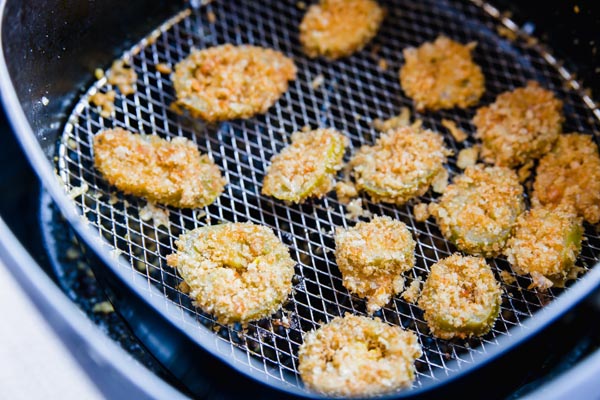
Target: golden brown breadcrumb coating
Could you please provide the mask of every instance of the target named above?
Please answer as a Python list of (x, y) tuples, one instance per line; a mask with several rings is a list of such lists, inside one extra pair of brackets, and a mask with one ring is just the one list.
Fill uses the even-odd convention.
[(109, 183), (125, 193), (145, 198), (151, 202), (183, 208), (199, 208), (211, 204), (221, 194), (226, 183), (217, 165), (206, 155), (201, 155), (194, 143), (187, 139), (180, 137), (168, 141), (155, 135), (145, 135), (135, 134), (120, 128), (102, 131), (93, 138), (94, 161), (95, 166)]
[(406, 48), (403, 52), (405, 63), (400, 70), (400, 80), (402, 88), (407, 95), (413, 99), (417, 110), (422, 111), (426, 109), (431, 110), (447, 109), (455, 107), (465, 108), (476, 104), (485, 91), (485, 79), (480, 67), (473, 61), (471, 53), (476, 46), (475, 42), (464, 45), (440, 35), (434, 42), (426, 42), (417, 48), (412, 47)]
[(177, 98), (173, 106), (185, 108), (195, 117), (211, 122), (240, 118), (249, 118), (257, 114), (265, 113), (288, 88), (288, 81), (295, 80), (297, 70), (293, 60), (274, 50), (255, 46), (245, 45), (236, 46), (226, 44), (201, 50), (194, 49), (188, 57), (176, 64), (172, 78)]
[(324, 56), (329, 59), (336, 59), (350, 55), (362, 49), (376, 34), (384, 17), (384, 11), (374, 0), (322, 0), (317, 4), (310, 6), (300, 25), (300, 41), (306, 54), (310, 57)]
[(386, 324), (377, 318), (373, 319), (361, 316), (347, 315), (343, 317), (338, 317), (317, 329), (304, 334), (304, 341), (299, 350), (299, 371), (303, 381), (308, 388), (329, 395), (352, 397), (373, 396), (387, 393), (410, 386), (415, 377), (415, 360), (421, 356), (422, 351), (416, 335), (399, 327)]

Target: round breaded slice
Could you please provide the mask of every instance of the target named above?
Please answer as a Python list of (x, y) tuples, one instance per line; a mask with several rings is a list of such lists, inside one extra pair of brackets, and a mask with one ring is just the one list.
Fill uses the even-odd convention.
[(290, 203), (300, 203), (310, 197), (321, 198), (333, 188), (334, 176), (336, 172), (342, 168), (344, 155), (348, 140), (345, 136), (334, 129), (317, 129), (309, 132), (297, 132), (292, 135), (292, 143), (271, 159), (271, 164), (268, 168), (263, 182), (262, 193)]
[(363, 397), (389, 393), (402, 388), (410, 387), (415, 377), (415, 361), (423, 354), (416, 335), (399, 327), (386, 324), (377, 318), (373, 319), (361, 316), (348, 315), (337, 318), (315, 330), (307, 332), (299, 349), (299, 370), (302, 380), (309, 389), (328, 395), (351, 397)]
[(479, 101), (485, 90), (485, 79), (480, 67), (473, 61), (471, 53), (476, 46), (475, 42), (464, 45), (440, 35), (434, 42), (426, 42), (417, 48), (412, 47), (406, 48), (403, 52), (405, 62), (399, 73), (401, 86), (407, 96), (413, 99), (416, 109), (420, 111), (446, 109), (457, 107), (464, 108), (474, 105)]
[[(535, 207), (521, 214), (517, 220), (514, 234), (509, 240), (504, 253), (515, 272), (520, 275), (541, 276), (549, 280), (555, 285), (562, 287), (570, 275), (581, 249), (583, 231), (582, 220), (570, 206), (560, 206), (554, 207)], [(534, 285), (541, 279), (534, 279)]]
[(476, 135), (482, 142), (481, 157), (486, 162), (513, 168), (539, 158), (549, 151), (562, 131), (562, 125), (564, 118), (562, 111), (563, 105), (561, 101), (556, 98), (552, 92), (543, 88), (536, 82), (531, 81), (525, 86), (499, 95), (491, 105), (479, 108), (473, 118), (473, 122), (477, 129)]
[(337, 264), (342, 274), (344, 286), (351, 292), (367, 300), (367, 311), (371, 314), (387, 304), (394, 295), (400, 293), (404, 288), (404, 282), (403, 273), (413, 268), (415, 261), (414, 251), (416, 244), (411, 233), (403, 222), (384, 216), (376, 216), (369, 222), (360, 222), (350, 229), (337, 228), (335, 236), (335, 255)]
[(411, 126), (394, 129), (382, 134), (373, 146), (362, 146), (350, 161), (357, 188), (362, 191), (368, 193), (374, 202), (383, 202), (401, 205), (413, 198), (423, 195), (427, 191), (437, 175), (445, 172), (444, 165), (448, 153), (444, 146), (443, 136), (430, 130), (424, 130)]
[(288, 82), (296, 78), (297, 69), (292, 59), (275, 50), (249, 45), (234, 46), (230, 44), (226, 44), (201, 50), (193, 49), (188, 57), (176, 64), (174, 73), (171, 78), (173, 82), (177, 99), (174, 104), (175, 109), (185, 108), (192, 116), (211, 122), (241, 118), (249, 118), (257, 114), (265, 113), (288, 89)]
[(244, 323), (268, 317), (279, 309), (292, 291), (292, 281), (295, 263), (290, 257), (288, 249), (268, 227), (249, 223), (225, 223), (225, 224), (201, 227), (181, 235), (176, 243), (177, 252), (166, 257), (168, 265), (175, 267), (190, 289), (189, 293), (197, 306), (205, 312), (214, 315), (220, 323), (229, 324), (238, 322)]
[(417, 305), (424, 311), (424, 318), (433, 335), (439, 338), (448, 340), (454, 338), (462, 339), (483, 336), (491, 330), (500, 311), (502, 289), (484, 258), (454, 254), (431, 265), (430, 272), (425, 282)]
[(322, 56), (331, 60), (348, 56), (362, 49), (376, 34), (384, 18), (384, 11), (374, 0), (322, 0), (317, 4), (311, 5), (300, 24), (300, 41), (306, 54), (310, 57)]
[(522, 187), (515, 172), (510, 169), (502, 167), (487, 167), (481, 164), (471, 167), (467, 167), (462, 175), (457, 176), (452, 183), (446, 189), (439, 202), (430, 204), (429, 210), (434, 217), (444, 237), (450, 241), (460, 250), (469, 254), (491, 257), (499, 255), (505, 246), (518, 217), (525, 209)]
[(536, 176), (534, 184), (533, 201), (545, 205), (551, 205), (566, 204), (574, 207), (578, 215), (583, 217), (588, 223), (595, 224), (600, 223), (600, 158), (597, 145), (591, 135), (579, 133), (563, 134), (558, 139), (553, 149), (540, 160), (536, 172)]
[(93, 139), (94, 164), (108, 182), (124, 193), (145, 198), (151, 202), (182, 208), (199, 208), (213, 203), (222, 192), (226, 183), (217, 165), (206, 155), (201, 155), (194, 143), (186, 138), (178, 137), (168, 141), (157, 136), (135, 134), (120, 128), (101, 131)]

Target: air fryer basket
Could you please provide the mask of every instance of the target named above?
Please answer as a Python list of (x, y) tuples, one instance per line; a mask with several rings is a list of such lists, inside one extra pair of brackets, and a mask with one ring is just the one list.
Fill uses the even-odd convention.
[[(301, 53), (296, 30), (304, 12), (294, 1), (266, 0), (259, 2), (216, 1), (178, 13), (122, 55), (138, 73), (136, 94), (117, 97), (115, 118), (102, 118), (88, 99), (95, 93), (110, 90), (105, 78), (99, 79), (78, 99), (52, 154), (50, 145), (41, 145), (53, 158), (60, 181), (45, 182), (54, 188), (53, 195), (91, 251), (90, 258), (99, 258), (95, 271), (111, 291), (114, 303), (155, 356), (194, 391), (194, 379), (201, 375), (190, 371), (201, 348), (260, 381), (291, 393), (306, 394), (297, 372), (297, 352), (303, 333), (343, 313), (365, 314), (365, 303), (345, 290), (334, 260), (333, 230), (338, 226), (352, 226), (355, 222), (333, 193), (322, 199), (291, 207), (259, 193), (268, 160), (288, 143), (290, 134), (307, 126), (334, 126), (350, 137), (353, 149), (372, 143), (378, 135), (372, 121), (397, 115), (402, 107), (413, 107), (399, 86), (397, 72), (403, 61), (402, 49), (445, 34), (461, 42), (477, 41), (474, 57), (486, 76), (486, 94), (480, 103), (489, 104), (499, 93), (522, 85), (532, 78), (553, 91), (565, 102), (565, 132), (577, 131), (597, 134), (600, 130), (600, 112), (571, 75), (552, 55), (489, 4), (478, 1), (441, 1), (413, 2), (401, 0), (386, 2), (387, 16), (379, 35), (366, 49), (354, 56), (334, 63), (308, 59)], [(180, 288), (181, 278), (165, 264), (165, 256), (173, 252), (178, 235), (196, 227), (226, 221), (249, 221), (270, 226), (290, 248), (297, 263), (293, 295), (279, 314), (246, 327), (224, 327), (192, 305), (190, 299)], [(184, 136), (191, 139), (220, 166), (229, 184), (216, 203), (203, 209), (189, 210), (161, 207), (169, 213), (169, 226), (157, 226), (140, 214), (145, 201), (116, 193), (94, 169), (91, 138), (102, 129), (116, 126), (164, 137)], [(173, 114), (168, 107), (175, 98), (169, 77), (156, 70), (156, 63), (176, 64), (194, 47), (201, 48), (224, 43), (247, 43), (275, 48), (294, 58), (300, 72), (287, 93), (266, 115), (243, 121), (232, 121), (212, 126)], [(505, 286), (501, 314), (492, 332), (479, 340), (445, 342), (431, 337), (418, 308), (397, 297), (377, 315), (386, 321), (416, 331), (424, 350), (413, 389), (396, 394), (403, 397), (428, 391), (477, 368), (532, 335), (595, 287), (600, 278), (599, 268), (593, 268), (600, 255), (600, 235), (589, 226), (579, 264), (588, 270), (565, 290), (555, 289), (543, 294), (527, 289), (530, 281), (520, 277)], [(417, 239), (417, 265), (408, 278), (425, 277), (430, 265), (454, 251), (432, 221), (416, 222), (411, 211), (413, 203), (402, 207), (374, 204), (366, 197), (362, 200), (373, 214), (390, 216), (405, 221)], [(415, 114), (428, 127), (445, 133), (440, 120), (450, 118), (469, 133), (474, 109)], [(498, 276), (500, 271), (512, 272), (504, 259), (489, 260)], [(446, 143), (455, 152), (474, 143), (472, 138), (459, 145), (446, 134)], [(448, 166), (451, 177), (459, 172), (452, 157)], [(517, 36), (513, 41), (498, 33), (509, 31)], [(436, 197), (429, 192), (420, 200), (429, 202)], [(386, 60), (387, 68), (382, 70), (379, 61)], [(56, 188), (64, 184), (67, 194)], [(174, 363), (173, 354), (181, 355)]]

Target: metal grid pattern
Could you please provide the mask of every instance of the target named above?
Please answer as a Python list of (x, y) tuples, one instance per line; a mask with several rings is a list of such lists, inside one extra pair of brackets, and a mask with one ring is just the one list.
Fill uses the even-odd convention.
[[(104, 119), (88, 101), (91, 94), (112, 89), (103, 78), (96, 82), (76, 106), (58, 146), (58, 172), (84, 215), (106, 240), (127, 259), (125, 265), (163, 293), (166, 302), (195, 317), (199, 329), (213, 328), (215, 340), (244, 350), (241, 361), (265, 376), (302, 386), (297, 371), (297, 350), (302, 341), (302, 333), (345, 313), (365, 314), (365, 302), (347, 292), (335, 263), (333, 233), (336, 226), (352, 226), (356, 221), (346, 217), (346, 209), (331, 192), (325, 199), (292, 206), (259, 194), (268, 160), (289, 143), (290, 134), (307, 126), (335, 127), (344, 132), (352, 142), (347, 157), (362, 144), (372, 144), (379, 133), (372, 127), (374, 118), (385, 119), (397, 114), (403, 106), (412, 108), (412, 102), (401, 92), (397, 72), (403, 62), (402, 48), (414, 46), (443, 33), (460, 42), (478, 41), (474, 57), (485, 73), (487, 90), (480, 104), (490, 104), (499, 93), (522, 85), (531, 78), (539, 81), (565, 102), (565, 131), (600, 132), (599, 113), (568, 78), (568, 73), (553, 65), (551, 57), (524, 36), (512, 42), (498, 35), (497, 27), (511, 24), (486, 3), (443, 0), (416, 2), (401, 0), (385, 3), (388, 13), (379, 35), (359, 54), (333, 63), (305, 58), (298, 42), (297, 28), (304, 12), (293, 1), (265, 0), (258, 2), (214, 2), (172, 20), (125, 54), (138, 74), (136, 94), (127, 97), (117, 94), (115, 118)], [(180, 290), (181, 278), (166, 264), (165, 257), (175, 250), (174, 240), (184, 231), (222, 221), (249, 221), (270, 226), (288, 247), (297, 263), (293, 295), (281, 311), (271, 318), (249, 324), (248, 328), (219, 326), (213, 318), (194, 307), (189, 297)], [(212, 206), (195, 210), (168, 209), (170, 225), (157, 227), (139, 217), (145, 201), (115, 192), (93, 167), (92, 137), (101, 130), (115, 126), (165, 137), (184, 136), (193, 140), (203, 153), (208, 153), (220, 167), (229, 185)], [(168, 109), (175, 96), (169, 77), (155, 70), (158, 63), (174, 64), (185, 57), (192, 47), (202, 48), (227, 42), (255, 44), (275, 48), (294, 58), (299, 70), (298, 77), (279, 101), (266, 115), (209, 126), (173, 113)], [(556, 288), (543, 295), (527, 289), (530, 280), (515, 276), (515, 283), (505, 284), (501, 314), (492, 331), (483, 338), (466, 341), (445, 341), (432, 338), (417, 307), (397, 297), (376, 315), (388, 322), (417, 332), (425, 353), (417, 362), (418, 373), (414, 387), (419, 387), (443, 369), (449, 377), (464, 364), (473, 364), (473, 355), (498, 344), (498, 338), (531, 317), (564, 290)], [(455, 250), (440, 233), (433, 221), (417, 222), (411, 213), (414, 202), (402, 207), (371, 203), (367, 197), (362, 200), (373, 214), (387, 215), (405, 222), (417, 240), (416, 266), (406, 278), (426, 277), (430, 266)], [(453, 119), (465, 132), (475, 132), (470, 120), (475, 109), (416, 114), (426, 127), (445, 133), (440, 121), (444, 118)], [(600, 238), (594, 228), (588, 227), (579, 266), (592, 267), (600, 257)], [(460, 149), (475, 144), (472, 138), (459, 145), (446, 133), (446, 143), (457, 154)], [(504, 259), (489, 260), (499, 279), (499, 271), (512, 271)], [(447, 165), (452, 177), (459, 172), (452, 157)], [(438, 197), (430, 192), (417, 201), (431, 201)], [(324, 84), (313, 88), (312, 81), (322, 75)], [(84, 193), (72, 192), (84, 184), (90, 188)], [(387, 70), (378, 66), (380, 58), (388, 62)], [(448, 365), (449, 360), (458, 360), (455, 368)]]

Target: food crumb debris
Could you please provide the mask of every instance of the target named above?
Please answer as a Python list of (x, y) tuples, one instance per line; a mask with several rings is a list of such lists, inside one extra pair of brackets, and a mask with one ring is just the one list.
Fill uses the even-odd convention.
[(104, 301), (94, 305), (92, 309), (92, 312), (96, 313), (100, 313), (107, 314), (114, 312), (114, 309), (112, 304), (108, 301)]
[(417, 277), (417, 279), (413, 279), (408, 288), (401, 295), (404, 300), (415, 305), (420, 295), (423, 281), (421, 277)]
[(70, 261), (73, 261), (79, 258), (81, 255), (80, 251), (76, 248), (74, 247), (70, 247), (66, 250), (65, 254), (65, 258)]
[(81, 186), (77, 186), (70, 189), (68, 194), (71, 199), (74, 199), (88, 192), (89, 188), (88, 184), (84, 182)]
[(77, 143), (74, 139), (70, 138), (67, 141), (67, 145), (70, 149), (75, 150), (77, 149)]
[(135, 93), (135, 89), (134, 86), (137, 79), (137, 75), (133, 68), (128, 65), (125, 60), (115, 60), (112, 65), (108, 75), (108, 83), (114, 86), (117, 86), (120, 91), (123, 95), (129, 95)]
[(156, 65), (156, 69), (159, 73), (167, 75), (172, 73), (173, 72), (171, 67), (169, 64), (165, 63), (160, 63)]
[(500, 273), (500, 277), (505, 284), (509, 285), (516, 282), (516, 278), (509, 272), (505, 270), (502, 270)]
[(296, 3), (296, 7), (300, 10), (305, 10), (306, 8), (306, 3), (303, 1), (299, 1)]
[(430, 217), (429, 206), (427, 203), (418, 203), (413, 207), (413, 211), (415, 219), (418, 222), (424, 222)]
[(100, 115), (104, 118), (109, 118), (113, 114), (115, 109), (114, 102), (116, 97), (116, 93), (113, 89), (105, 93), (98, 92), (91, 96), (90, 95), (89, 101), (94, 105), (101, 108)]
[(574, 13), (579, 14), (580, 10), (579, 6), (578, 5), (574, 5), (573, 9), (574, 11)]
[(316, 76), (311, 83), (312, 88), (315, 89), (319, 88), (324, 82), (324, 76), (321, 74), (320, 74)]
[(460, 169), (465, 169), (472, 166), (476, 165), (478, 159), (479, 153), (479, 149), (476, 145), (475, 147), (466, 148), (461, 150), (458, 154), (456, 164)]
[(369, 218), (373, 215), (370, 211), (363, 208), (362, 198), (355, 198), (348, 203), (347, 206), (348, 213), (345, 214), (346, 217), (350, 219), (357, 219), (360, 217)]
[(47, 106), (49, 103), (49, 99), (45, 96), (44, 95), (41, 99), (41, 102), (43, 106)]
[(94, 72), (94, 75), (97, 80), (98, 80), (102, 79), (105, 75), (104, 71), (100, 68), (96, 68)]
[(182, 293), (187, 294), (190, 292), (190, 288), (186, 281), (182, 281), (178, 286), (178, 288)]
[(340, 181), (336, 183), (335, 188), (336, 194), (339, 202), (343, 204), (349, 204), (350, 200), (358, 196), (358, 192), (355, 186), (352, 182), (346, 181)]
[(444, 193), (448, 185), (449, 174), (447, 170), (446, 169), (442, 169), (435, 177), (433, 181), (432, 182), (432, 188), (435, 193), (439, 193), (440, 194)]
[(302, 132), (306, 132), (305, 133), (310, 131), (311, 129), (310, 125), (304, 125), (301, 129)]
[(410, 125), (411, 114), (409, 108), (403, 106), (399, 115), (390, 118), (386, 120), (376, 119), (372, 122), (375, 129), (382, 132), (386, 132), (393, 129)]
[(532, 173), (532, 169), (534, 165), (534, 160), (530, 160), (516, 171), (518, 176), (519, 182), (523, 183), (524, 182), (530, 177)]
[(496, 30), (499, 35), (511, 41), (515, 41), (517, 38), (517, 33), (510, 29), (504, 26), (498, 26)]
[(208, 11), (207, 14), (207, 19), (210, 24), (214, 24), (215, 23), (217, 19), (216, 14), (212, 11)]
[(454, 121), (446, 119), (442, 119), (442, 126), (444, 126), (450, 133), (457, 142), (462, 142), (468, 138), (468, 134), (463, 130), (458, 127)]
[(532, 283), (528, 286), (528, 290), (530, 290), (536, 288), (540, 291), (545, 291), (553, 286), (553, 282), (542, 274), (536, 271), (532, 271), (530, 274), (532, 279)]
[(381, 70), (386, 71), (388, 68), (388, 63), (385, 59), (381, 58), (380, 58), (378, 62), (378, 68)]
[(169, 223), (169, 211), (166, 209), (162, 209), (158, 207), (150, 202), (148, 202), (140, 211), (139, 216), (142, 221), (148, 221), (152, 219), (155, 227), (163, 226), (168, 227)]

